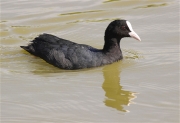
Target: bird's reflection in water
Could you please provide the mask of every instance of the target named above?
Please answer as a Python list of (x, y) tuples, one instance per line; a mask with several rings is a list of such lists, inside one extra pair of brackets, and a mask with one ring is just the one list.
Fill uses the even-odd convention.
[(130, 105), (132, 99), (136, 98), (135, 93), (131, 92), (132, 91), (123, 90), (123, 88), (120, 84), (120, 70), (119, 66), (121, 63), (122, 62), (119, 62), (115, 63), (111, 64), (113, 65), (108, 65), (103, 68), (104, 82), (102, 86), (103, 90), (105, 91), (105, 95), (106, 97), (104, 101), (104, 102), (106, 106), (114, 108), (120, 111), (127, 112), (129, 111), (127, 110), (125, 110), (124, 107)]

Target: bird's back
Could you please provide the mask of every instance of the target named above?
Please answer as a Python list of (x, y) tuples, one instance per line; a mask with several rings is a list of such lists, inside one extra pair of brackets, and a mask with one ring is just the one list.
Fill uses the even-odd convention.
[(101, 64), (102, 60), (99, 59), (102, 58), (102, 54), (101, 50), (96, 49), (90, 46), (82, 44), (78, 44), (52, 35), (48, 34), (43, 34), (33, 40), (32, 43), (27, 46), (20, 46), (24, 49), (30, 53), (37, 56), (42, 58), (43, 59), (47, 62), (54, 65), (55, 66), (64, 69), (77, 69), (94, 67), (102, 65)]

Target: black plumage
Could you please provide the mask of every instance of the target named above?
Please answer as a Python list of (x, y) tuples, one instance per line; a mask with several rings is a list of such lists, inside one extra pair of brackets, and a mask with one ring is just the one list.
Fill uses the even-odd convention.
[(104, 65), (112, 63), (122, 59), (123, 58), (122, 53), (120, 47), (120, 40), (125, 37), (129, 37), (132, 36), (128, 33), (132, 32), (128, 25), (126, 20), (116, 20), (112, 22), (111, 22), (105, 31), (105, 35), (104, 37), (105, 43), (103, 49), (97, 49), (87, 45), (83, 44), (79, 44), (48, 34), (44, 34), (40, 35), (33, 40), (28, 46), (22, 46), (20, 47), (24, 49), (30, 53), (43, 59), (47, 62), (53, 65), (62, 69), (79, 69), (95, 67)]

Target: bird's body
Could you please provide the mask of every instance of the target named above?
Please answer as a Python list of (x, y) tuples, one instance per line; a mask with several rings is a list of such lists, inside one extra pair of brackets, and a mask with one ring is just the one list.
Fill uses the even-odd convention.
[[(87, 45), (83, 44), (79, 44), (48, 34), (43, 34), (37, 37), (27, 46), (22, 46), (20, 47), (24, 49), (30, 53), (43, 59), (47, 62), (53, 65), (62, 69), (79, 69), (95, 67), (104, 65), (112, 63), (119, 60), (123, 58), (122, 53), (120, 47), (120, 42), (121, 38), (123, 38), (121, 34), (119, 37), (119, 35), (112, 33), (111, 32), (114, 25), (110, 24), (106, 30), (105, 35), (105, 43), (103, 49), (97, 49)], [(128, 37), (128, 35), (124, 35), (124, 37)], [(115, 20), (118, 21), (120, 20)]]

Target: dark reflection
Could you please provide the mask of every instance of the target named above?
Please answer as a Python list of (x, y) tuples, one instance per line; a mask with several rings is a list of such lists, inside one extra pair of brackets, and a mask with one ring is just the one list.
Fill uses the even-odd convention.
[(131, 100), (135, 98), (135, 96), (133, 92), (125, 90), (123, 90), (123, 88), (120, 84), (120, 70), (119, 65), (122, 63), (118, 62), (111, 65), (108, 65), (103, 68), (104, 82), (102, 86), (102, 87), (105, 92), (106, 100), (105, 98), (104, 102), (106, 106), (114, 108), (120, 111), (126, 112), (128, 111), (124, 109), (124, 106), (128, 106), (131, 102)]
[(105, 0), (103, 3), (113, 2), (118, 1), (120, 0)]
[(141, 8), (145, 8), (158, 7), (167, 6), (169, 4), (165, 3), (161, 3), (163, 4), (151, 4), (144, 6), (142, 6), (134, 8), (135, 9)]
[(102, 12), (104, 10), (93, 10), (89, 11), (81, 11), (68, 13), (59, 14), (62, 15), (73, 15), (80, 14), (89, 13), (93, 13)]

